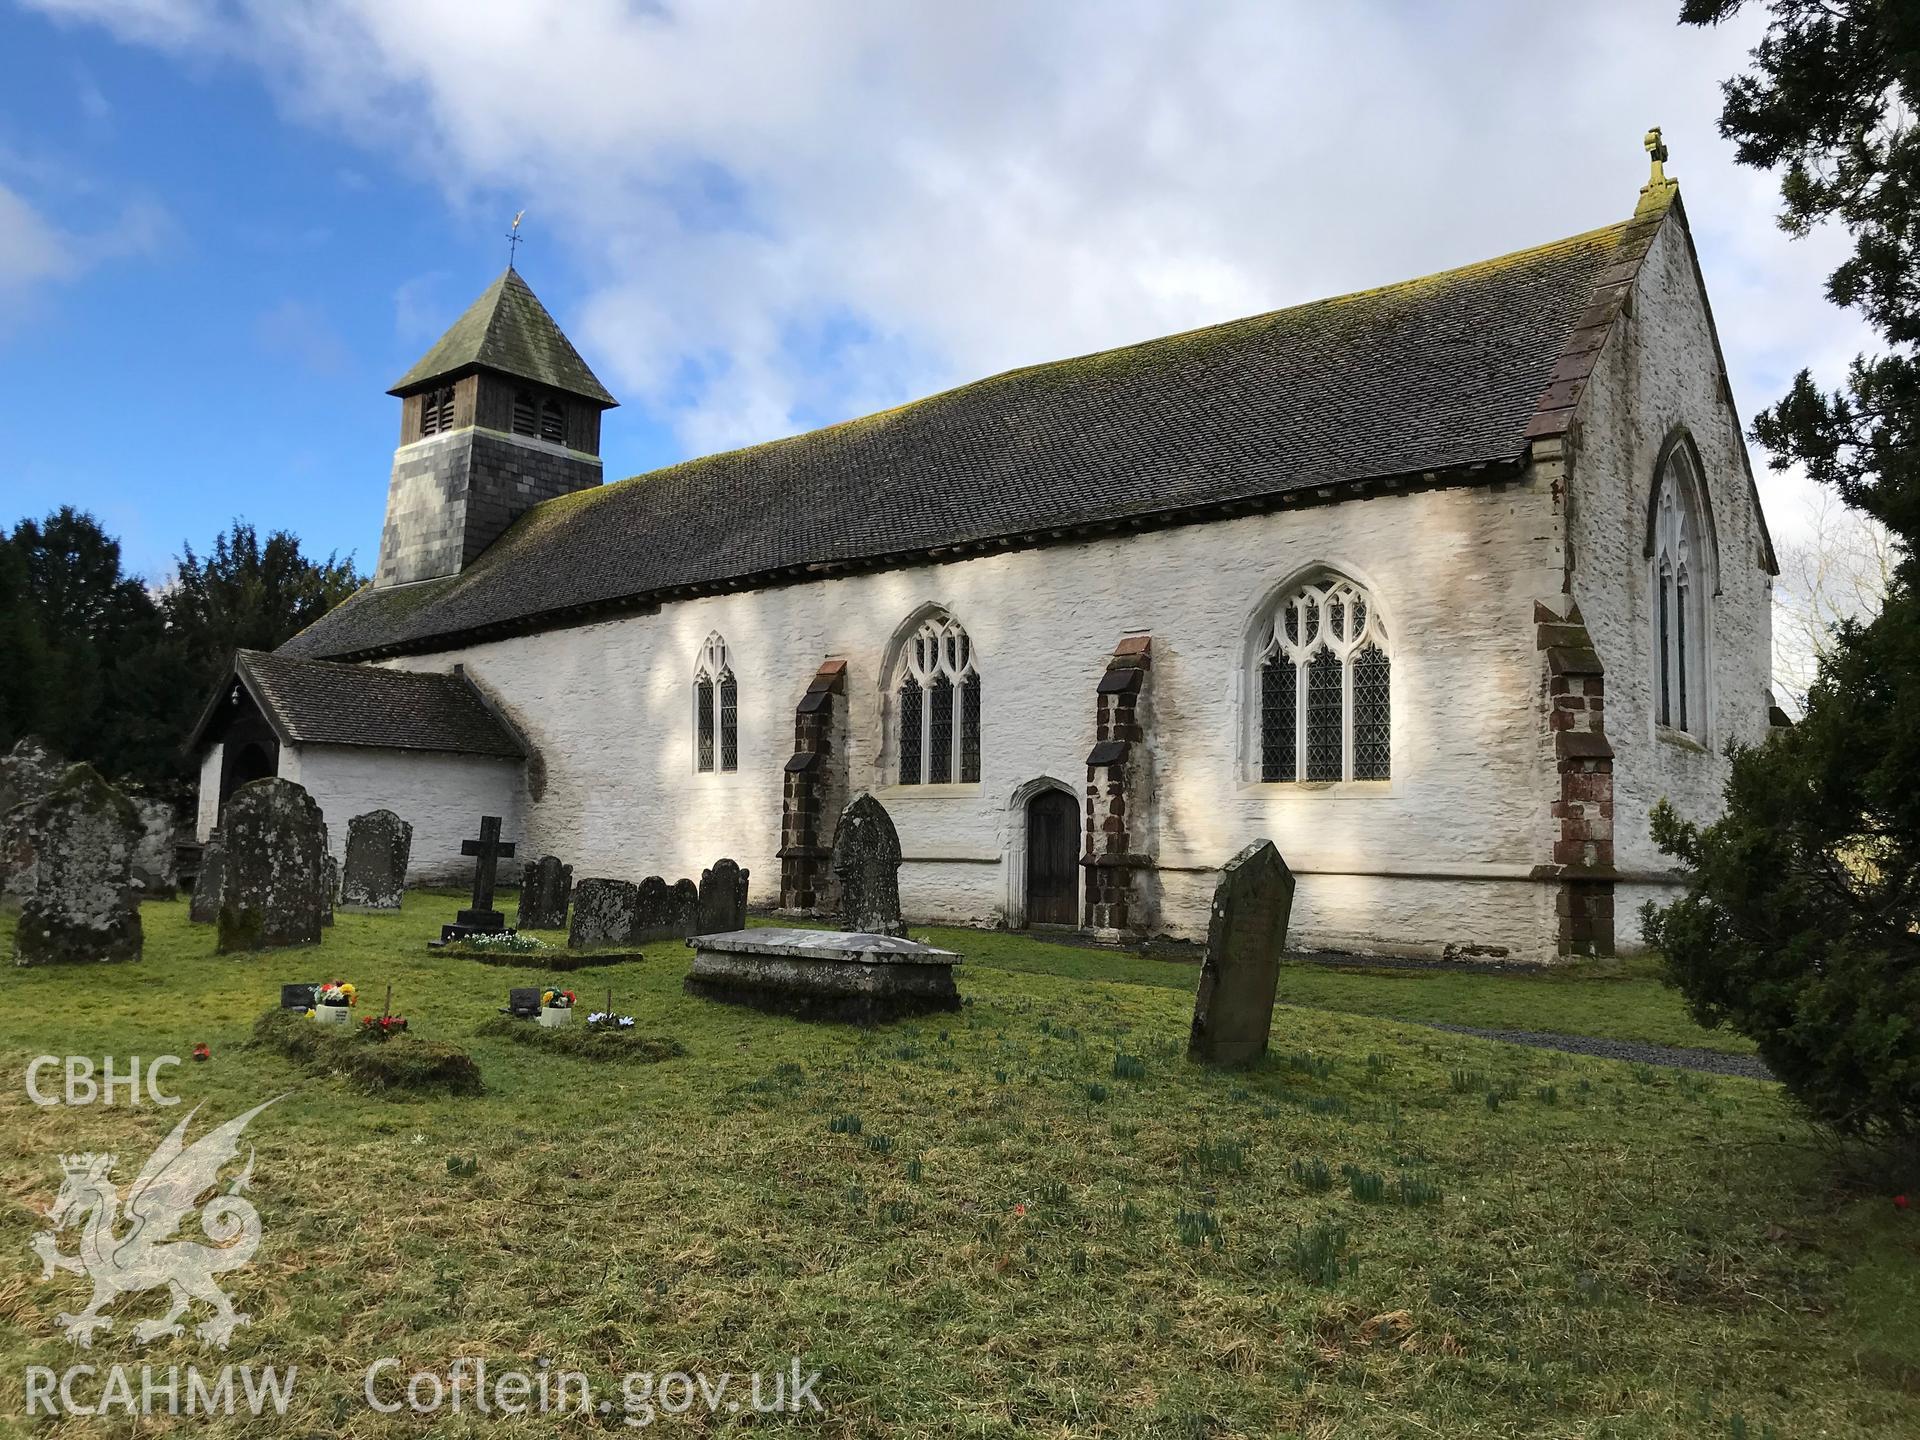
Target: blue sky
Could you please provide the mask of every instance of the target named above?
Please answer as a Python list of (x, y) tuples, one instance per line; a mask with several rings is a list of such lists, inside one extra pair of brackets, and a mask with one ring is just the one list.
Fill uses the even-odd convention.
[[(0, 0), (0, 418), (14, 454), (0, 485), (0, 524), (74, 502), (124, 538), (131, 566), (158, 581), (184, 539), (202, 548), (233, 516), (297, 532), (310, 549), (374, 558), (398, 413), (384, 391), (503, 265), (507, 219), (529, 210), (521, 270), (621, 400), (604, 429), (609, 476), (863, 412), (994, 371), (1426, 272), (1621, 219), (1645, 174), (1641, 130), (1665, 124), (1745, 410), (1772, 399), (1802, 362), (1832, 376), (1863, 337), (1818, 294), (1838, 249), (1832, 236), (1794, 245), (1772, 227), (1773, 184), (1736, 168), (1712, 128), (1718, 89), (1757, 33), (1680, 31), (1674, 2), (1543, 8), (1520, 0), (1457, 7), (1091, 4), (645, 6), (602, 0), (550, 7), (490, 0)], [(1792, 536), (1806, 491), (1791, 478), (1764, 481), (1775, 532)]]

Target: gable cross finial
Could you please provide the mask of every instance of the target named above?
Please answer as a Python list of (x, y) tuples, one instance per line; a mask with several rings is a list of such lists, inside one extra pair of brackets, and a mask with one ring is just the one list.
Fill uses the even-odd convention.
[(523, 239), (520, 233), (520, 227), (526, 210), (522, 209), (513, 217), (507, 237), (509, 241), (509, 269), (513, 269), (517, 250), (517, 246)]
[(1650, 180), (1645, 188), (1649, 189), (1669, 183), (1663, 167), (1669, 153), (1663, 141), (1661, 127), (1655, 126), (1647, 131), (1643, 143), (1651, 162)]

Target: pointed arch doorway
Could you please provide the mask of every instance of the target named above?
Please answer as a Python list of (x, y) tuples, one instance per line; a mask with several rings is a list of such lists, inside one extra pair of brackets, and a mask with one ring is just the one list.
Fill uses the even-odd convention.
[(1075, 795), (1049, 786), (1033, 793), (1026, 802), (1025, 913), (1027, 925), (1077, 926), (1078, 920), (1080, 808)]

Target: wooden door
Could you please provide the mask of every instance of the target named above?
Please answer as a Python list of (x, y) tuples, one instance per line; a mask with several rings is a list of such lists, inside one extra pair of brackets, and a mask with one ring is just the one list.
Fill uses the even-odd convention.
[(1027, 808), (1027, 888), (1026, 915), (1028, 924), (1077, 925), (1079, 805), (1073, 796), (1058, 790), (1043, 790), (1032, 797)]

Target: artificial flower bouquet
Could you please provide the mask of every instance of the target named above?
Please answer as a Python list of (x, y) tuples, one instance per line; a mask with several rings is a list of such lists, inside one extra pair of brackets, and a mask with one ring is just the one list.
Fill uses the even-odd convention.
[(542, 992), (542, 1007), (538, 1023), (544, 1026), (555, 1027), (570, 1023), (576, 998), (575, 993), (569, 990), (547, 989)]
[(627, 1015), (619, 1015), (609, 1011), (590, 1012), (585, 1023), (591, 1029), (601, 1028), (623, 1030), (631, 1029), (635, 1025), (634, 1017)]
[(361, 1019), (362, 1035), (366, 1038), (380, 1040), (388, 1039), (394, 1034), (407, 1030), (409, 1024), (405, 1018), (391, 1015), (373, 1016), (369, 1015)]

